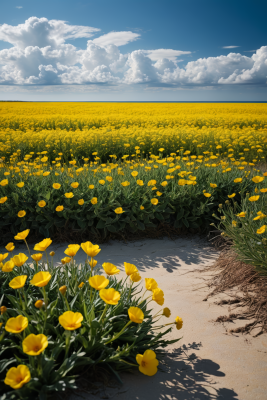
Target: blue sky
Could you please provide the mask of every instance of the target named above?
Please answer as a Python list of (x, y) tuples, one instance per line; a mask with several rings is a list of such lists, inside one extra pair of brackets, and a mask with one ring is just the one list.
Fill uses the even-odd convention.
[(144, 101), (267, 101), (267, 31), (266, 26), (267, 2), (260, 0), (249, 1), (207, 0), (142, 0), (104, 0), (90, 1), (35, 0), (1, 1), (0, 27), (0, 99), (100, 101)]

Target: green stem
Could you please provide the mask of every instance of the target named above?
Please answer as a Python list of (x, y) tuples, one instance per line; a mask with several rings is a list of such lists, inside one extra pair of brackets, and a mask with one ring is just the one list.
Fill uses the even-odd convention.
[(100, 318), (99, 322), (100, 324), (105, 315), (108, 307), (108, 305), (107, 303)]
[(31, 258), (31, 255), (29, 247), (27, 243), (26, 239), (24, 239), (26, 245), (30, 256)]
[(131, 289), (132, 289), (133, 282), (131, 282), (128, 295), (127, 300), (128, 303), (131, 293)]
[(128, 326), (132, 323), (132, 321), (128, 321), (128, 322), (120, 332), (114, 337), (104, 344), (106, 345), (111, 342), (117, 339), (124, 331), (127, 327)]
[(70, 345), (70, 343), (71, 331), (67, 331), (65, 330), (66, 337), (66, 341), (65, 354), (64, 361), (67, 357)]

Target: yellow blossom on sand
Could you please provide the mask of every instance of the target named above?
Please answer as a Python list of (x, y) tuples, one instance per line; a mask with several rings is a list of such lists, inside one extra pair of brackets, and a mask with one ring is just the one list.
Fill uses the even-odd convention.
[(153, 205), (157, 205), (158, 203), (158, 199), (157, 198), (153, 198), (152, 197), (151, 202)]
[(25, 317), (21, 315), (16, 316), (18, 317), (9, 318), (5, 326), (5, 330), (11, 333), (15, 333), (16, 334), (21, 332), (27, 328), (28, 324), (28, 319)]
[(111, 276), (112, 275), (118, 274), (120, 271), (116, 266), (111, 263), (107, 262), (106, 262), (102, 264), (104, 270), (106, 274)]
[(139, 371), (144, 374), (148, 376), (152, 376), (156, 374), (157, 372), (157, 367), (159, 363), (157, 359), (156, 360), (156, 355), (154, 351), (152, 350), (146, 350), (144, 354), (143, 355), (139, 354), (136, 355), (136, 360), (139, 365)]
[(162, 306), (164, 303), (164, 292), (159, 288), (157, 288), (153, 290), (152, 300), (153, 300), (158, 304)]
[(263, 225), (262, 227), (257, 230), (257, 234), (263, 234), (264, 233), (266, 229), (266, 225)]
[(99, 247), (99, 245), (94, 245), (89, 241), (88, 241), (81, 244), (81, 247), (86, 254), (90, 257), (94, 257), (102, 250)]
[(62, 184), (56, 183), (55, 183), (52, 185), (54, 189), (60, 189), (61, 185)]
[(71, 261), (71, 257), (63, 257), (65, 258), (61, 259), (61, 262), (64, 266), (67, 262), (68, 263)]
[(14, 238), (16, 240), (25, 240), (28, 235), (30, 231), (30, 229), (28, 229), (26, 230), (21, 232), (17, 234)]
[(145, 285), (147, 290), (152, 291), (158, 287), (158, 285), (155, 279), (151, 278), (145, 278)]
[(81, 327), (81, 323), (83, 320), (83, 316), (82, 314), (78, 312), (66, 311), (59, 317), (59, 322), (63, 327), (66, 330), (72, 331)]
[(252, 181), (255, 183), (259, 183), (263, 181), (264, 179), (264, 177), (256, 176), (252, 178)]
[(63, 211), (64, 207), (61, 205), (60, 205), (56, 207), (56, 211), (59, 212)]
[(114, 211), (116, 214), (120, 214), (124, 213), (123, 209), (121, 208), (123, 207), (119, 207), (114, 210)]
[(25, 283), (27, 279), (27, 275), (20, 275), (22, 276), (18, 276), (14, 278), (9, 282), (9, 286), (13, 289), (19, 289), (23, 287), (24, 287)]
[(91, 203), (94, 205), (96, 205), (98, 201), (97, 197), (94, 197), (91, 199)]
[(181, 319), (178, 315), (175, 319), (176, 328), (179, 330), (181, 329), (183, 325), (183, 322), (182, 317)]
[(37, 335), (33, 334), (29, 334), (23, 341), (22, 344), (23, 352), (31, 356), (36, 356), (42, 353), (48, 345), (48, 341), (47, 337), (43, 334), (39, 334)]
[(230, 195), (228, 195), (228, 198), (232, 198), (235, 197), (236, 194), (234, 193)]
[(34, 261), (39, 262), (42, 258), (43, 254), (42, 253), (39, 253), (31, 255), (31, 257)]
[(19, 211), (17, 215), (18, 215), (19, 218), (21, 218), (25, 216), (26, 215), (26, 211), (24, 210), (20, 210), (22, 211)]
[(39, 251), (44, 251), (49, 247), (52, 242), (53, 241), (49, 238), (47, 238), (42, 241), (38, 243), (34, 246), (34, 250)]
[(4, 383), (9, 386), (16, 390), (21, 388), (24, 385), (29, 382), (31, 378), (31, 374), (29, 368), (25, 365), (18, 365), (17, 367), (13, 367), (9, 369), (7, 373), (5, 378)]
[(128, 276), (132, 275), (133, 273), (138, 272), (138, 270), (136, 266), (132, 264), (124, 262), (125, 271)]
[(0, 262), (4, 262), (2, 261), (8, 257), (8, 253), (4, 253), (6, 254), (0, 254)]
[(118, 303), (120, 299), (120, 293), (113, 288), (109, 288), (111, 289), (101, 289), (99, 292), (100, 298), (107, 304), (114, 305), (118, 304)]
[[(15, 248), (14, 243), (10, 242), (11, 243), (8, 243), (5, 247), (8, 252), (12, 252)], [(2, 262), (1, 258), (1, 254), (0, 257), (0, 262)]]
[(105, 289), (108, 285), (109, 284), (109, 280), (102, 275), (94, 275), (94, 276), (89, 278), (88, 283), (89, 281), (90, 286), (97, 290)]
[(52, 277), (50, 273), (46, 271), (41, 271), (35, 274), (30, 282), (33, 286), (42, 287), (46, 286)]
[(11, 272), (15, 266), (13, 259), (12, 259), (8, 261), (2, 266), (2, 272)]
[(46, 202), (44, 200), (40, 200), (42, 201), (38, 202), (38, 206), (42, 208), (46, 206)]
[(131, 321), (137, 323), (142, 323), (144, 318), (144, 314), (142, 310), (140, 308), (136, 307), (130, 307), (128, 310), (128, 314)]
[(71, 192), (67, 192), (69, 193), (65, 193), (65, 197), (69, 199), (74, 197), (74, 194)]
[(28, 257), (23, 253), (19, 253), (19, 254), (14, 256), (12, 259), (14, 263), (17, 267), (21, 267), (28, 259)]
[(84, 199), (80, 199), (79, 201), (78, 199), (78, 204), (81, 205), (85, 204), (84, 203)]
[(39, 309), (44, 305), (44, 301), (42, 300), (37, 300), (35, 303), (35, 307)]
[(163, 314), (161, 314), (168, 318), (170, 317), (171, 313), (170, 309), (167, 307), (163, 309)]
[(80, 248), (80, 245), (76, 244), (70, 244), (66, 250), (64, 251), (65, 253), (66, 254), (71, 257), (74, 257)]
[(141, 276), (140, 276), (139, 272), (136, 272), (130, 275), (130, 277), (131, 281), (133, 282), (137, 282), (141, 280)]
[(257, 201), (260, 197), (258, 194), (257, 196), (253, 196), (249, 197), (249, 201), (253, 202)]
[(65, 285), (61, 286), (59, 289), (60, 293), (64, 296), (67, 290), (67, 286)]

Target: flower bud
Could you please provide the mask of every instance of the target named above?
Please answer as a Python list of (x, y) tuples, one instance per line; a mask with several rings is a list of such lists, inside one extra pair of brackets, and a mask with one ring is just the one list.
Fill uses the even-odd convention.
[(170, 317), (171, 313), (170, 309), (167, 307), (163, 309), (163, 315), (168, 318)]
[(35, 307), (39, 309), (43, 306), (44, 303), (43, 300), (37, 300), (35, 303)]
[(6, 306), (2, 306), (0, 307), (1, 315), (2, 315), (7, 311), (7, 307)]
[(55, 254), (55, 253), (56, 252), (52, 251), (49, 253), (52, 258)]
[(225, 203), (228, 204), (231, 202), (228, 200), (226, 200)]
[(78, 288), (82, 288), (85, 283), (83, 282), (81, 282), (78, 286)]
[(223, 204), (219, 204), (219, 208), (222, 209), (223, 208)]
[(61, 286), (59, 289), (60, 293), (64, 296), (66, 292), (67, 288), (67, 286), (63, 285), (65, 286)]

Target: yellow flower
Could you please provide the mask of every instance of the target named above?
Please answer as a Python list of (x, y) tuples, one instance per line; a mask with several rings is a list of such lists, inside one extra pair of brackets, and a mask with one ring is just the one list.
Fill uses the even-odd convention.
[(18, 215), (19, 218), (21, 218), (25, 216), (26, 215), (26, 211), (24, 210), (20, 210), (22, 211), (19, 211), (17, 215)]
[(8, 183), (8, 179), (3, 179), (5, 180), (0, 181), (0, 185), (2, 186), (6, 186)]
[(33, 285), (39, 287), (43, 287), (47, 285), (51, 278), (52, 277), (50, 273), (46, 271), (41, 271), (35, 274), (30, 282)]
[(134, 177), (136, 177), (138, 174), (138, 172), (136, 171), (134, 171), (130, 174)]
[(7, 307), (5, 306), (1, 306), (0, 309), (1, 315), (2, 315), (7, 311)]
[(157, 191), (156, 194), (157, 196), (161, 196), (163, 194), (161, 192)]
[(31, 257), (34, 261), (39, 262), (42, 258), (43, 254), (41, 253), (36, 253), (38, 254), (33, 254)]
[(35, 307), (39, 309), (44, 305), (44, 304), (43, 300), (37, 300), (35, 303)]
[(255, 183), (259, 183), (263, 181), (264, 179), (264, 177), (256, 176), (252, 178), (252, 181)]
[(236, 194), (234, 193), (230, 195), (228, 195), (228, 198), (232, 198), (235, 197)]
[(165, 151), (164, 150), (164, 148), (162, 147), (158, 150), (161, 152)]
[(158, 285), (155, 279), (151, 278), (145, 278), (145, 285), (147, 290), (152, 291), (157, 288), (158, 288)]
[(39, 251), (44, 251), (49, 247), (52, 242), (53, 241), (49, 238), (45, 238), (47, 239), (42, 239), (44, 240), (38, 243), (34, 246), (34, 250)]
[(118, 303), (120, 299), (120, 293), (113, 288), (109, 288), (111, 289), (101, 289), (99, 292), (100, 298), (107, 304), (114, 305), (118, 304)]
[(88, 188), (92, 190), (93, 188), (94, 190), (94, 185), (89, 185)]
[(67, 193), (65, 193), (65, 197), (69, 199), (69, 198), (73, 198), (74, 196), (75, 195), (71, 192)]
[(259, 194), (258, 196), (253, 196), (249, 197), (249, 201), (253, 202), (258, 200), (260, 198)]
[(241, 183), (242, 182), (242, 178), (237, 178), (233, 181), (236, 183)]
[(4, 204), (7, 200), (8, 199), (5, 195), (5, 197), (0, 198), (0, 204)]
[(85, 204), (84, 203), (84, 199), (80, 199), (79, 201), (78, 199), (78, 204), (81, 205)]
[(64, 296), (67, 290), (67, 286), (65, 285), (61, 286), (59, 289), (60, 293)]
[(183, 186), (188, 182), (184, 179), (179, 179), (178, 184), (179, 186)]
[(85, 283), (83, 282), (81, 282), (78, 286), (78, 288), (82, 288), (83, 287)]
[(106, 180), (109, 182), (112, 182), (113, 180), (114, 179), (110, 176), (106, 176)]
[(99, 180), (99, 184), (104, 185), (105, 184), (105, 180)]
[(78, 182), (74, 182), (71, 184), (72, 188), (76, 188), (80, 185), (79, 184)]
[(153, 205), (157, 205), (158, 203), (158, 199), (157, 198), (153, 198), (152, 197), (151, 202)]
[(211, 198), (211, 194), (206, 192), (204, 193), (203, 193), (205, 197), (209, 198), (210, 196)]
[(122, 207), (119, 207), (117, 208), (113, 211), (117, 214), (121, 214), (125, 212), (126, 211), (123, 211)]
[(163, 314), (161, 314), (168, 318), (170, 317), (171, 313), (170, 309), (166, 307), (166, 308), (163, 309)]
[(71, 260), (71, 258), (69, 257), (65, 257), (62, 259), (61, 260), (62, 265), (66, 265), (65, 264), (70, 262)]
[(263, 225), (262, 227), (257, 230), (257, 234), (261, 234), (265, 232), (266, 228), (266, 225)]
[(237, 221), (233, 220), (232, 223), (232, 227), (236, 227), (237, 225)]
[(28, 324), (28, 319), (25, 317), (21, 315), (17, 315), (19, 316), (11, 318), (6, 322), (5, 329), (5, 330), (11, 333), (15, 333), (16, 334), (21, 332), (27, 328)]
[(46, 206), (46, 202), (44, 200), (40, 200), (42, 201), (38, 202), (38, 206), (42, 208)]
[(161, 186), (165, 187), (166, 185), (167, 187), (168, 182), (167, 181), (163, 181), (161, 184)]
[(16, 186), (20, 188), (22, 188), (24, 186), (24, 182), (19, 182)]
[(71, 331), (77, 329), (81, 327), (81, 323), (83, 320), (83, 316), (82, 314), (78, 312), (66, 311), (59, 317), (59, 322), (63, 327), (66, 330)]
[(126, 181), (125, 182), (121, 182), (121, 185), (124, 187), (126, 187), (130, 185), (130, 182)]
[(26, 230), (21, 232), (17, 234), (14, 238), (16, 240), (25, 240), (28, 235), (30, 231), (30, 229), (28, 229)]
[(48, 345), (48, 341), (46, 336), (43, 334), (34, 335), (36, 334), (30, 334), (23, 340), (22, 344), (23, 352), (31, 356), (36, 356), (43, 352)]
[(60, 189), (61, 185), (62, 184), (56, 183), (55, 183), (52, 185), (54, 189)]
[(47, 176), (51, 174), (49, 173), (51, 172), (47, 171), (43, 173), (43, 176), (46, 177)]
[[(14, 243), (10, 242), (11, 243), (8, 243), (5, 247), (8, 252), (12, 252), (15, 248)], [(1, 258), (1, 254), (0, 257), (0, 262), (2, 262)]]
[(94, 245), (89, 241), (84, 243), (83, 244), (82, 242), (81, 247), (86, 254), (90, 257), (95, 257), (101, 250), (98, 245)]
[(93, 259), (92, 258), (89, 262), (89, 264), (92, 270), (96, 265), (97, 263), (97, 260)]
[(140, 208), (140, 210), (144, 210), (144, 206), (141, 205)]
[(144, 318), (144, 314), (140, 307), (130, 307), (128, 311), (128, 314), (131, 321), (136, 323), (137, 324), (141, 324), (143, 322)]
[(8, 253), (4, 253), (6, 254), (0, 254), (0, 262), (1, 262), (8, 257)]
[(65, 253), (66, 254), (71, 257), (74, 257), (80, 248), (80, 245), (76, 244), (72, 244), (68, 246), (68, 248), (64, 251)]
[(216, 188), (217, 186), (217, 184), (211, 183), (210, 184), (211, 189), (212, 188)]
[(56, 207), (56, 211), (59, 212), (63, 211), (64, 207), (61, 205), (60, 205)]
[(139, 354), (136, 355), (136, 360), (139, 365), (139, 371), (144, 374), (148, 376), (152, 376), (156, 374), (157, 372), (157, 367), (159, 363), (157, 359), (156, 360), (156, 355), (154, 351), (152, 350), (146, 350), (144, 354), (143, 355)]
[(101, 265), (103, 266), (105, 273), (106, 271), (106, 274), (111, 276), (112, 275), (118, 274), (120, 271), (116, 266), (111, 263), (107, 262), (106, 262)]
[(24, 287), (25, 283), (27, 279), (27, 275), (21, 275), (23, 276), (18, 276), (14, 278), (9, 282), (9, 286), (13, 289), (19, 289), (23, 287)]
[(159, 288), (157, 288), (153, 290), (153, 294), (152, 299), (153, 300), (158, 304), (162, 306), (164, 303), (164, 292)]
[(8, 261), (2, 266), (2, 272), (11, 272), (15, 266), (13, 259), (12, 259)]
[(181, 329), (183, 325), (183, 322), (182, 317), (181, 319), (178, 315), (175, 319), (176, 327), (179, 331)]
[(137, 282), (141, 280), (141, 276), (140, 276), (139, 272), (136, 272), (130, 275), (130, 277), (131, 281), (133, 282)]
[(19, 254), (14, 256), (12, 260), (13, 260), (14, 264), (18, 267), (21, 267), (28, 259), (28, 257), (23, 253), (19, 253)]
[(5, 378), (4, 383), (9, 386), (16, 390), (21, 388), (24, 385), (29, 382), (31, 378), (31, 374), (29, 368), (25, 365), (18, 365), (18, 367), (13, 367), (9, 369), (7, 373)]
[(138, 270), (136, 266), (132, 264), (125, 262), (124, 263), (125, 271), (128, 276), (132, 275), (133, 273), (138, 272)]
[(136, 181), (137, 185), (142, 186), (144, 185), (143, 180), (138, 180)]
[(267, 188), (264, 188), (260, 189), (260, 192), (265, 193), (267, 192)]
[(97, 197), (93, 197), (91, 200), (91, 202), (93, 205), (97, 204), (98, 200)]
[(246, 212), (240, 212), (240, 213), (236, 215), (239, 217), (245, 217), (246, 216)]
[(109, 280), (102, 275), (94, 275), (93, 277), (89, 278), (88, 283), (89, 281), (90, 286), (97, 290), (105, 289), (108, 284), (109, 284)]
[(150, 180), (147, 185), (148, 186), (155, 186), (157, 182), (156, 180)]

